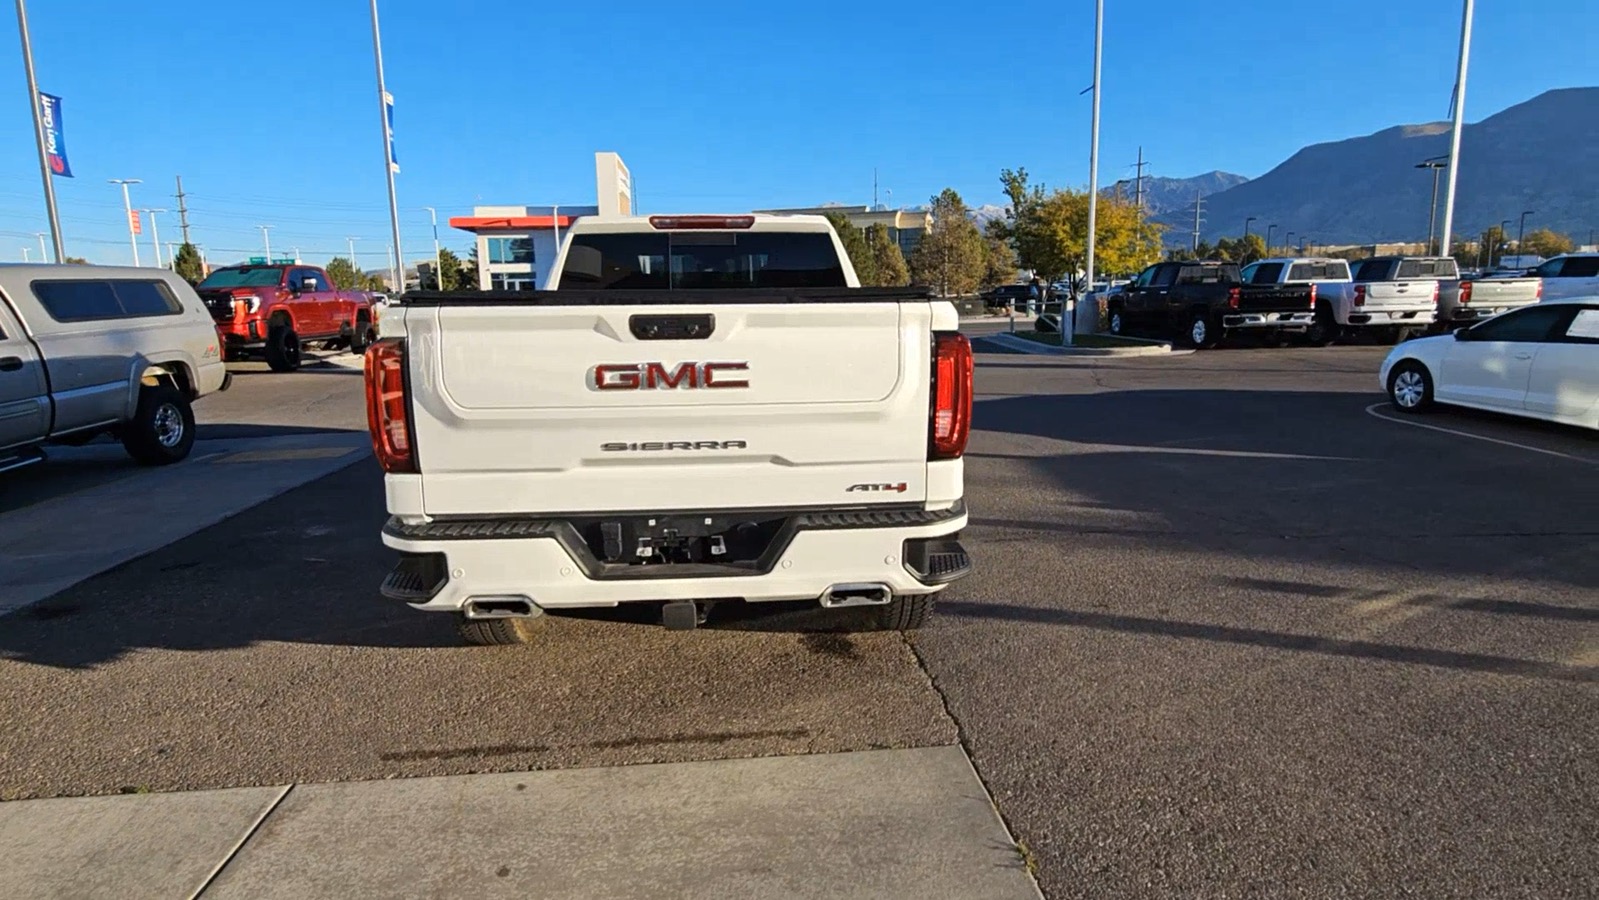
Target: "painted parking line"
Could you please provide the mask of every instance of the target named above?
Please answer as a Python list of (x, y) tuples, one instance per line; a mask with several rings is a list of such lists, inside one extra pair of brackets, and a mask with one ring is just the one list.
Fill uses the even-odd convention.
[(1461, 430), (1444, 427), (1381, 414), (1378, 410), (1386, 407), (1387, 403), (1376, 403), (1366, 407), (1367, 414), (1384, 421), (1414, 427), (1508, 447), (1591, 465), (1599, 465), (1599, 459), (1589, 458)]

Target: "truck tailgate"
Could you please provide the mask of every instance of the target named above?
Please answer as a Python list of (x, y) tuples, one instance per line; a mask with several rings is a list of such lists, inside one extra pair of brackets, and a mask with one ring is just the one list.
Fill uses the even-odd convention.
[(1236, 308), (1241, 312), (1266, 312), (1307, 311), (1313, 309), (1312, 296), (1312, 286), (1308, 284), (1243, 284), (1238, 286), (1240, 291), (1239, 302)]
[(1410, 280), (1406, 281), (1378, 281), (1366, 283), (1364, 308), (1369, 311), (1427, 309), (1432, 307), (1439, 283), (1434, 280)]
[(1514, 279), (1485, 278), (1469, 280), (1471, 286), (1469, 304), (1474, 307), (1501, 308), (1511, 308), (1533, 304), (1539, 300), (1539, 290), (1542, 280), (1536, 278)]
[[(666, 511), (858, 506), (921, 501), (926, 495), (932, 307), (925, 302), (722, 303), (699, 306), (477, 304), (406, 309), (412, 425), (426, 514), (439, 516), (614, 511)], [(696, 322), (709, 336), (688, 339), (672, 329)]]

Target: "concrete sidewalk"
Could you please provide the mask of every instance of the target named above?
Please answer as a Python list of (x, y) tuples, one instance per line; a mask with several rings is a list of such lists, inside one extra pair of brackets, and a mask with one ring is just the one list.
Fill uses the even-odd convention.
[(1037, 900), (1041, 894), (960, 746), (452, 777), (0, 803), (0, 896), (8, 898), (336, 897), (743, 898), (813, 897), (924, 900)]

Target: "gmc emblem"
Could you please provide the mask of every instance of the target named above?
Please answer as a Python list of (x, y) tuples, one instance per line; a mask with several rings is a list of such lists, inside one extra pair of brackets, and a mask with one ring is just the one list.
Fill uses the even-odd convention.
[(748, 380), (726, 378), (723, 373), (748, 371), (748, 362), (682, 362), (669, 369), (665, 363), (652, 362), (636, 364), (598, 364), (590, 372), (592, 386), (598, 390), (711, 389), (744, 389), (749, 387)]

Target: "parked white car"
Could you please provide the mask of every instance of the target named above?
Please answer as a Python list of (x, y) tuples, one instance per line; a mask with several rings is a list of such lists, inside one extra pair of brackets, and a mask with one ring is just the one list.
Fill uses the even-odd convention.
[(1531, 273), (1543, 279), (1543, 299), (1547, 301), (1574, 298), (1599, 298), (1599, 253), (1572, 253), (1554, 257), (1534, 268)]
[(1406, 413), (1422, 412), (1434, 403), (1457, 405), (1599, 429), (1599, 303), (1599, 299), (1550, 301), (1512, 311), (1450, 334), (1413, 340), (1394, 349), (1381, 366), (1380, 381), (1395, 408)]
[(81, 444), (107, 431), (118, 437), (135, 460), (153, 466), (186, 458), (196, 437), (192, 400), (227, 387), (229, 377), (221, 358), (216, 324), (192, 287), (171, 272), (159, 269), (26, 264), (0, 266), (0, 472), (43, 460), (42, 446), (50, 443)]

